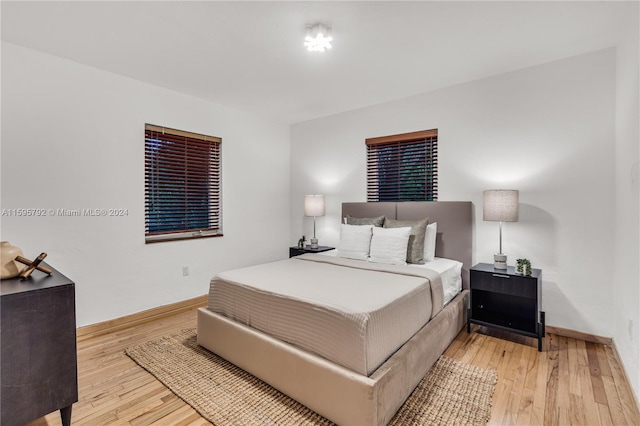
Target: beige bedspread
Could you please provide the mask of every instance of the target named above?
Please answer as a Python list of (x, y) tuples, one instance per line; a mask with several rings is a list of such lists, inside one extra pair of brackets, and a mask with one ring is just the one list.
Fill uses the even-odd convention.
[(369, 262), (309, 254), (285, 260), (253, 266), (222, 273), (211, 280), (208, 309), (324, 357), (349, 369), (368, 376), (443, 308), (443, 292), (439, 273), (427, 269), (393, 265), (374, 264)]

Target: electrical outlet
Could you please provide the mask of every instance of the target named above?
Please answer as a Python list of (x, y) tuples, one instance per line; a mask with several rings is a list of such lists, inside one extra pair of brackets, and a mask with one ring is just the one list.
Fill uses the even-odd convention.
[(628, 331), (629, 337), (632, 341), (633, 339), (633, 319), (629, 318), (628, 321)]
[(182, 275), (184, 276), (188, 276), (190, 272), (189, 270), (189, 266), (183, 266), (182, 269)]

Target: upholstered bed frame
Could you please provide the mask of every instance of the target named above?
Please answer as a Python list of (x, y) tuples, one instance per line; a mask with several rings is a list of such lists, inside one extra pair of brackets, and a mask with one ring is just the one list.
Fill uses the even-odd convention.
[(341, 425), (386, 425), (418, 383), (465, 325), (469, 295), (469, 270), (472, 259), (472, 204), (468, 202), (407, 202), (403, 203), (382, 202), (378, 203), (342, 203), (342, 216), (373, 217), (384, 215), (390, 218), (413, 220), (429, 217), (429, 223), (438, 222), (436, 256), (463, 261), (463, 291), (370, 376), (364, 376), (341, 366), (203, 308), (198, 310), (198, 343), (264, 381), (330, 420)]

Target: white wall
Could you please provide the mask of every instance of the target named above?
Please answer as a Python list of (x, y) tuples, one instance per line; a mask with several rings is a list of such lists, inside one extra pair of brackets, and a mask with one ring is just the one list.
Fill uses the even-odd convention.
[(614, 185), (616, 49), (611, 48), (362, 109), (294, 125), (291, 134), (291, 227), (292, 239), (311, 232), (311, 220), (303, 218), (303, 196), (308, 193), (326, 194), (327, 216), (318, 219), (318, 235), (321, 245), (338, 244), (340, 202), (365, 200), (365, 138), (436, 128), (439, 132), (439, 200), (471, 200), (475, 206), (475, 262), (491, 262), (498, 249), (498, 223), (482, 221), (482, 191), (486, 189), (511, 188), (520, 190), (520, 222), (504, 224), (503, 250), (509, 257), (509, 265), (522, 256), (530, 259), (534, 267), (543, 269), (543, 309), (547, 312), (547, 324), (605, 336), (613, 336), (612, 299)]
[[(218, 271), (287, 257), (289, 240), (289, 126), (271, 122), (262, 118), (4, 42), (2, 42), (2, 58), (1, 209), (34, 208), (50, 209), (121, 208), (128, 209), (127, 217), (1, 217), (2, 238), (22, 248), (26, 256), (34, 257), (42, 251), (48, 252), (47, 261), (76, 282), (77, 325), (83, 326), (205, 294), (211, 277)], [(222, 137), (222, 148), (224, 237), (187, 241), (144, 244), (144, 126), (145, 122)], [(190, 266), (190, 276), (182, 277), (182, 265)]]
[(615, 220), (613, 221), (614, 245), (613, 283), (614, 323), (613, 337), (636, 395), (640, 395), (640, 222), (639, 198), (640, 186), (638, 182), (640, 109), (639, 104), (640, 91), (639, 78), (640, 74), (639, 55), (640, 48), (638, 23), (639, 5), (634, 3), (635, 12), (627, 15), (625, 25), (619, 26), (624, 32), (617, 47), (616, 80), (616, 133), (615, 156)]

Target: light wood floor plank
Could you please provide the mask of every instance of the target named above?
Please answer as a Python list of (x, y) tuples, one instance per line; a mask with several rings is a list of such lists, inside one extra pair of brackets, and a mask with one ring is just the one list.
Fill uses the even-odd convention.
[(601, 371), (601, 375), (604, 377), (612, 377), (612, 373), (607, 358), (605, 346), (601, 344), (594, 344), (598, 358), (599, 364)]
[(580, 379), (583, 406), (585, 421), (586, 425), (593, 424), (599, 424), (599, 419), (595, 399), (593, 393), (593, 386), (592, 386), (590, 369), (588, 365), (579, 365), (578, 372)]
[(581, 390), (579, 377), (578, 370), (579, 363), (578, 358), (578, 349), (577, 342), (575, 338), (568, 338), (568, 347), (567, 351), (568, 367), (569, 391), (572, 395), (581, 396)]
[(494, 338), (493, 340), (496, 341), (496, 345), (495, 350), (488, 363), (487, 368), (497, 370), (498, 365), (500, 365), (503, 361), (503, 359), (506, 355), (505, 347), (507, 342), (502, 339), (498, 339)]
[(533, 405), (534, 391), (531, 389), (524, 388), (523, 393), (520, 399), (520, 405), (518, 411), (516, 425), (519, 426), (527, 426), (532, 424), (532, 417)]
[(200, 418), (188, 424), (187, 426), (208, 426), (212, 424), (202, 418), (201, 418)]
[(603, 383), (599, 359), (597, 352), (597, 344), (590, 342), (586, 342), (588, 359), (594, 398), (597, 403), (607, 406), (607, 401)]
[(511, 380), (504, 379), (498, 379), (495, 392), (492, 401), (492, 406), (491, 417), (488, 425), (499, 425), (508, 424), (503, 421), (506, 414), (512, 384)]
[[(529, 354), (526, 374), (525, 378), (524, 389), (531, 390), (531, 391), (535, 390), (537, 374), (538, 369), (539, 365), (539, 358), (537, 351), (529, 350), (528, 353)], [(533, 402), (533, 396), (534, 392), (532, 392), (532, 404)]]
[(558, 407), (569, 412), (571, 406), (570, 399), (570, 369), (571, 367), (568, 356), (569, 350), (569, 337), (562, 336), (558, 338), (558, 379), (557, 402)]
[(558, 414), (558, 421), (557, 425), (571, 425), (571, 418), (570, 409), (567, 409), (563, 407), (559, 407), (557, 408)]
[(534, 425), (543, 425), (544, 423), (544, 419), (545, 415), (544, 413), (544, 409), (540, 408), (534, 406), (532, 409), (531, 418), (529, 425), (533, 426)]
[(474, 360), (474, 364), (482, 368), (488, 368), (489, 363), (492, 357), (496, 350), (497, 342), (496, 344), (496, 339), (489, 339), (485, 345), (485, 350), (480, 357), (476, 360)]
[(596, 403), (600, 424), (604, 426), (613, 426), (614, 424), (611, 417), (610, 413), (609, 408), (606, 404)]
[(589, 366), (586, 348), (586, 341), (578, 339), (575, 339), (576, 343), (577, 359), (578, 365)]
[[(533, 418), (537, 408), (543, 415), (546, 403), (546, 396), (548, 380), (548, 369), (549, 361), (546, 355), (547, 352), (543, 352), (537, 354), (537, 369), (535, 379), (535, 386), (533, 387), (534, 393), (532, 417)], [(545, 350), (548, 350), (548, 339), (545, 339)]]
[(161, 398), (161, 404), (157, 406), (154, 410), (151, 410), (131, 420), (130, 424), (134, 426), (148, 426), (160, 421), (175, 411), (181, 408), (184, 408), (184, 404), (178, 397), (173, 394), (167, 395)]
[(602, 378), (605, 391), (607, 398), (608, 406), (611, 417), (613, 424), (620, 426), (627, 425), (627, 422), (625, 418), (619, 396), (613, 378), (607, 376), (603, 376)]
[[(504, 423), (509, 424), (517, 424), (522, 404), (523, 393), (529, 362), (529, 355), (535, 350), (525, 345), (518, 345), (520, 356), (517, 355), (517, 351), (514, 350), (513, 357), (513, 361), (510, 365), (511, 370), (507, 374), (513, 374), (513, 385), (510, 394), (510, 399), (508, 405), (508, 410), (504, 419)], [(522, 414), (526, 417), (527, 413), (526, 412)]]
[[(537, 352), (537, 340), (483, 327), (473, 326), (470, 334), (463, 330), (446, 351), (445, 355), (485, 368), (495, 369), (498, 373), (498, 381), (492, 402), (492, 415), (489, 425), (625, 425), (640, 425), (640, 416), (629, 384), (610, 347), (577, 339), (548, 334), (543, 341), (543, 352)], [(194, 309), (107, 334), (85, 338), (78, 342), (79, 402), (73, 406), (72, 421), (73, 426), (116, 425), (163, 425), (206, 426), (211, 424), (125, 355), (125, 348), (196, 326), (196, 310)], [(28, 426), (61, 426), (59, 413), (55, 412), (33, 422)]]
[(551, 335), (549, 338), (549, 345), (547, 349), (548, 363), (548, 371), (547, 386), (545, 406), (545, 414), (544, 425), (557, 425), (559, 424), (558, 397), (559, 365), (559, 358), (558, 351), (559, 347), (558, 340), (558, 336)]
[(611, 348), (607, 348), (607, 360), (612, 372), (612, 375), (618, 395), (625, 420), (628, 425), (634, 424), (634, 420), (640, 417), (630, 385), (626, 380), (624, 373), (620, 365), (615, 358), (613, 350)]
[(572, 393), (570, 396), (570, 423), (567, 424), (576, 425), (582, 425), (586, 424), (585, 418), (585, 414), (583, 408), (584, 404), (581, 396)]

